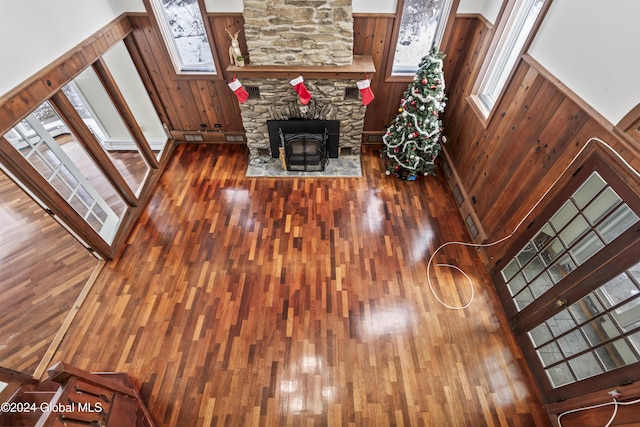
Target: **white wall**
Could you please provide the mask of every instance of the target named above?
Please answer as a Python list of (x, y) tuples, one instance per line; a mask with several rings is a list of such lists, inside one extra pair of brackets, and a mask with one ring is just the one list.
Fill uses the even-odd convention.
[(611, 122), (615, 124), (640, 101), (640, 0), (617, 0), (604, 3), (600, 0), (555, 0), (552, 5), (528, 53), (549, 71)]
[[(529, 53), (555, 76), (615, 125), (629, 110), (640, 102), (640, 0), (617, 0), (604, 4), (599, 0), (554, 0)], [(26, 0), (14, 1), (0, 0), (0, 95), (7, 92), (58, 58), (125, 11), (144, 12), (143, 0)], [(502, 0), (460, 0), (459, 13), (480, 13), (491, 22), (495, 21)], [(353, 0), (353, 10), (357, 13), (394, 13), (397, 0)], [(241, 0), (205, 0), (209, 12), (241, 12), (243, 8)]]
[(397, 0), (352, 0), (352, 9), (354, 13), (390, 13), (392, 14), (396, 12), (397, 4)]
[(491, 23), (495, 24), (496, 19), (503, 2), (503, 0), (460, 0), (457, 13), (462, 14), (480, 14)]
[(54, 0), (28, 0), (12, 1), (0, 0), (0, 96), (15, 87), (71, 49), (119, 15), (105, 0)]

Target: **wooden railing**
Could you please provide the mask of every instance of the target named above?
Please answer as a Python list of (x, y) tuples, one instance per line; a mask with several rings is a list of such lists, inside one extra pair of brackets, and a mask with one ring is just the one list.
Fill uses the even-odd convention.
[(82, 426), (145, 427), (153, 427), (154, 423), (139, 394), (128, 375), (121, 373), (91, 373), (61, 362), (48, 369), (48, 378), (37, 384), (27, 383), (7, 401), (3, 402), (0, 414), (0, 425), (11, 425), (45, 427)]

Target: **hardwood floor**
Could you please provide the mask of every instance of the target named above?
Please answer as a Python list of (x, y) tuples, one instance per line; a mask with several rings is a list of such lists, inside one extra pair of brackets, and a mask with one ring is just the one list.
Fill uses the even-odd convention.
[(0, 297), (0, 366), (28, 374), (33, 375), (92, 273), (100, 261), (92, 255), (2, 172), (0, 171)]
[[(444, 241), (469, 239), (442, 176), (409, 183), (385, 176), (379, 154), (367, 147), (362, 156), (364, 178), (246, 178), (247, 148), (236, 145), (180, 145), (120, 257), (106, 265), (53, 360), (62, 360), (91, 371), (124, 371), (133, 377), (159, 426), (274, 426), (295, 425), (368, 426), (410, 425), (421, 426), (543, 426), (549, 424), (505, 320), (489, 278), (474, 250), (449, 245), (436, 260), (458, 265), (475, 280), (475, 299), (467, 310), (448, 310), (438, 303), (427, 286), (425, 269), (430, 253)], [(469, 289), (461, 274), (448, 268), (433, 274), (435, 289), (447, 303), (457, 305), (469, 299)]]

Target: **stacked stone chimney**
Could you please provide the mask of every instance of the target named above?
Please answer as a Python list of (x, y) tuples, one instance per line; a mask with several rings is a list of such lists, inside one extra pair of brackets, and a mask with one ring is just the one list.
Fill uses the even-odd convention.
[(259, 65), (331, 65), (338, 66), (351, 64), (353, 56), (353, 33), (352, 0), (244, 0), (244, 8), (245, 34), (251, 63)]
[(366, 110), (358, 96), (352, 97), (354, 88), (357, 96), (356, 81), (375, 71), (369, 56), (367, 68), (361, 70), (361, 59), (355, 62), (353, 52), (353, 31), (352, 0), (244, 0), (244, 34), (248, 50), (249, 64), (243, 68), (234, 67), (229, 74), (237, 75), (243, 85), (256, 87), (261, 95), (251, 97), (240, 106), (248, 146), (252, 156), (263, 156), (270, 151), (267, 120), (279, 119), (276, 113), (297, 104), (304, 112), (308, 106), (300, 105), (296, 92), (289, 81), (302, 75), (306, 86), (313, 96), (312, 103), (317, 110), (327, 111), (323, 119), (340, 121), (339, 153), (343, 153), (346, 147), (350, 153), (359, 154)]

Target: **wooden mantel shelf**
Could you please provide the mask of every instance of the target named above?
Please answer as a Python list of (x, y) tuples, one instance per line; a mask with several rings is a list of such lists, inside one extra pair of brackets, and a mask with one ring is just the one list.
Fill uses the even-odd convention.
[(258, 65), (248, 64), (243, 67), (229, 66), (226, 71), (231, 79), (235, 75), (239, 78), (262, 78), (285, 79), (292, 79), (301, 75), (306, 79), (360, 80), (375, 73), (375, 67), (371, 56), (365, 55), (354, 55), (352, 64), (344, 66), (297, 66), (275, 65)]

